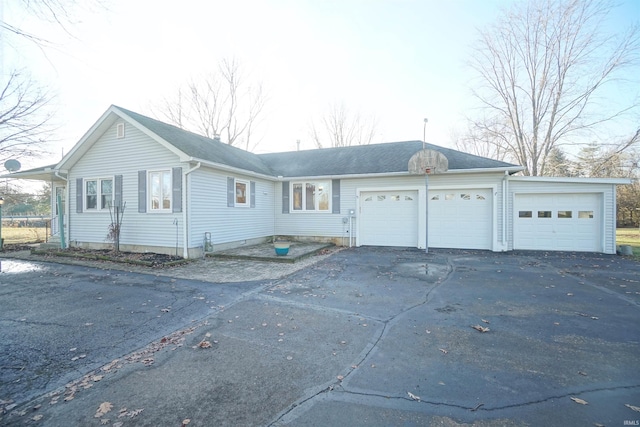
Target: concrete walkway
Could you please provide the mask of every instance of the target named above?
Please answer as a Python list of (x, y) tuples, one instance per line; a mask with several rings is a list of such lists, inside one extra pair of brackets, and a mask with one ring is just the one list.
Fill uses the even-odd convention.
[[(136, 265), (105, 261), (99, 261), (31, 254), (30, 250), (0, 253), (0, 257), (38, 262), (51, 262), (146, 274), (216, 283), (230, 283), (254, 281), (276, 280), (308, 267), (325, 259), (343, 248), (325, 244), (296, 242), (291, 245), (289, 254), (285, 257), (277, 257), (272, 244), (265, 244), (243, 247), (214, 253), (202, 259), (192, 259), (189, 263), (165, 268), (154, 268)], [(283, 258), (294, 262), (281, 262)]]

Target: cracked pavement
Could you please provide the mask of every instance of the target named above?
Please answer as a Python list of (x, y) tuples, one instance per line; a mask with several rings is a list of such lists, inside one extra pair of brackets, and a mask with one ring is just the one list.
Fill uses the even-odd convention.
[[(627, 258), (597, 254), (431, 250), (429, 254), (416, 249), (362, 247), (340, 251), (282, 279), (222, 284), (43, 263), (35, 271), (0, 275), (0, 365), (0, 404), (6, 409), (0, 420), (3, 425), (95, 425), (178, 426), (188, 419), (188, 427), (218, 425), (312, 426), (319, 425), (478, 425), (620, 425), (640, 419), (640, 370), (640, 264)], [(99, 416), (96, 411), (103, 402), (111, 402), (113, 409)], [(482, 333), (471, 326), (489, 328)]]

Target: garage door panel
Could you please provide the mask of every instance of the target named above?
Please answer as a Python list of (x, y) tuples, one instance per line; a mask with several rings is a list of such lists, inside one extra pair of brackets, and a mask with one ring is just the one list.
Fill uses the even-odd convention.
[[(581, 251), (600, 252), (602, 249), (601, 214), (600, 216), (601, 196), (594, 193), (516, 194), (514, 205), (514, 249)], [(550, 217), (540, 217), (539, 212), (550, 212)]]
[(483, 249), (491, 249), (493, 220), (492, 215), (493, 208), (491, 200), (492, 189), (448, 189), (446, 190), (429, 191), (429, 222), (428, 231), (429, 247), (440, 248)]
[(418, 241), (418, 191), (379, 191), (377, 192), (361, 192), (359, 237), (361, 245), (417, 247)]

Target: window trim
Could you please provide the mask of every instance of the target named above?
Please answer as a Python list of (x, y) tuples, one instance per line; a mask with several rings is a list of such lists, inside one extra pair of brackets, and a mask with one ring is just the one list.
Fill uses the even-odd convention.
[[(82, 181), (83, 188), (82, 189), (82, 202), (83, 212), (104, 212), (109, 210), (109, 204), (107, 206), (101, 207), (102, 195), (101, 189), (102, 187), (102, 181), (111, 181), (112, 185), (111, 199), (109, 202), (112, 207), (115, 202), (115, 176), (104, 176), (99, 178), (83, 178)], [(96, 208), (89, 208), (87, 205), (87, 199), (88, 195), (87, 186), (87, 182), (96, 181)]]
[[(167, 169), (147, 170), (147, 195), (146, 199), (147, 203), (147, 213), (158, 214), (169, 213), (173, 213), (173, 179), (172, 168)], [(153, 196), (152, 191), (152, 183), (151, 174), (158, 174), (166, 173), (169, 177), (169, 184), (168, 193), (164, 196), (168, 196), (169, 204), (169, 208), (158, 208), (154, 209), (152, 201)], [(162, 206), (162, 202), (164, 199), (162, 192), (162, 175), (160, 175), (161, 179), (160, 186), (161, 191), (160, 198), (160, 206)]]
[[(242, 179), (234, 178), (234, 207), (250, 207), (251, 195), (251, 188), (250, 181)], [(238, 184), (243, 184), (245, 187), (245, 202), (238, 202), (238, 197), (237, 188)]]
[[(333, 213), (332, 207), (333, 199), (332, 195), (333, 191), (333, 185), (331, 180), (316, 180), (314, 181), (291, 181), (289, 186), (290, 194), (290, 213), (314, 213), (318, 214)], [(327, 209), (319, 209), (320, 201), (318, 197), (315, 198), (313, 210), (307, 210), (306, 207), (307, 203), (306, 198), (306, 189), (308, 184), (313, 184), (317, 190), (318, 184), (324, 184), (325, 188), (324, 191), (327, 195)], [(294, 187), (296, 185), (301, 185), (302, 189), (301, 205), (301, 209), (294, 209), (295, 198)]]

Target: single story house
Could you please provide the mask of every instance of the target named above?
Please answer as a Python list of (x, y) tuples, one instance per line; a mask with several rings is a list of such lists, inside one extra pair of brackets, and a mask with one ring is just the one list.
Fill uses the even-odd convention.
[[(177, 254), (186, 258), (201, 257), (204, 252), (263, 242), (278, 235), (300, 240), (330, 241), (340, 245), (427, 247), (473, 249), (508, 251), (513, 249), (583, 251), (615, 254), (616, 185), (629, 183), (620, 179), (582, 179), (514, 176), (523, 167), (417, 141), (263, 154), (251, 153), (116, 106), (111, 106), (61, 161), (55, 165), (5, 175), (12, 178), (45, 180), (53, 183), (52, 216), (57, 219), (62, 208), (64, 221), (53, 221), (53, 235), (63, 235), (67, 245), (102, 249), (111, 245), (106, 236), (112, 221), (108, 207), (126, 205), (121, 228), (120, 246), (122, 250)], [(425, 147), (446, 156), (448, 170), (427, 176), (409, 173), (408, 161)], [(60, 209), (55, 201), (57, 195), (62, 201)]]

